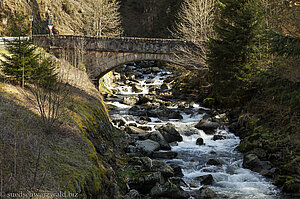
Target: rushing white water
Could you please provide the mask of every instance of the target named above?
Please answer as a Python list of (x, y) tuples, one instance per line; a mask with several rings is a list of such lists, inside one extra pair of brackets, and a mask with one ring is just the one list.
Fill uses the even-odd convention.
[[(218, 194), (221, 198), (256, 199), (263, 199), (280, 198), (278, 189), (269, 181), (259, 174), (246, 169), (242, 168), (243, 157), (242, 154), (235, 150), (241, 140), (226, 129), (218, 129), (217, 133), (227, 137), (223, 140), (212, 140), (213, 135), (207, 135), (201, 130), (196, 129), (194, 126), (202, 119), (205, 114), (199, 114), (199, 109), (206, 109), (196, 104), (186, 106), (192, 110), (192, 114), (181, 112), (183, 119), (177, 120), (161, 121), (159, 118), (151, 117), (151, 121), (146, 126), (155, 127), (170, 122), (175, 125), (176, 129), (182, 134), (183, 141), (179, 142), (177, 146), (173, 146), (171, 150), (179, 154), (175, 159), (164, 161), (178, 164), (182, 169), (184, 175), (183, 179), (187, 185), (192, 185), (194, 186), (181, 187), (186, 190), (198, 189), (202, 186), (199, 181), (194, 180), (196, 177), (211, 174), (214, 180), (213, 185), (207, 186)], [(152, 74), (144, 75), (143, 79), (137, 80), (143, 89), (141, 93), (134, 93), (130, 86), (121, 86), (116, 88), (118, 91), (117, 95), (121, 97), (124, 96), (135, 96), (139, 94), (148, 94), (150, 85), (162, 85), (163, 79), (171, 75), (167, 70), (154, 75)], [(118, 112), (114, 113), (113, 117), (125, 118), (127, 124), (134, 122), (138, 117), (128, 116), (128, 111), (131, 106), (114, 101), (106, 102), (118, 107)], [(219, 166), (209, 165), (207, 163), (209, 159), (213, 159), (221, 163)], [(195, 144), (198, 138), (203, 138), (205, 144), (200, 146)], [(148, 78), (154, 76), (153, 81), (146, 81)], [(169, 109), (177, 109), (177, 106), (170, 106)], [(137, 126), (145, 126), (138, 123)], [(130, 67), (135, 69), (135, 65)]]

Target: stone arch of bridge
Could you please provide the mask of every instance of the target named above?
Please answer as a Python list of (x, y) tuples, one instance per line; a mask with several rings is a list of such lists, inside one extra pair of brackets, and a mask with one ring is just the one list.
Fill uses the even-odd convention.
[(130, 53), (130, 54), (123, 55), (125, 54), (118, 55), (113, 59), (110, 60), (106, 62), (103, 62), (100, 67), (103, 69), (97, 77), (96, 75), (96, 80), (97, 80), (109, 72), (119, 67), (129, 63), (141, 61), (162, 61), (174, 63), (174, 55), (168, 54), (155, 54), (135, 53), (137, 54)]

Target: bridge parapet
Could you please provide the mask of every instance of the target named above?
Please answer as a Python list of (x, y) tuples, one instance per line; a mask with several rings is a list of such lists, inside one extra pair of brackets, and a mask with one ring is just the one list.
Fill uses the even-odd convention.
[(188, 41), (179, 40), (175, 39), (160, 39), (152, 38), (118, 37), (94, 37), (70, 36), (66, 35), (62, 36), (46, 36), (38, 35), (34, 37), (34, 43), (41, 46), (45, 48), (52, 48), (75, 49), (89, 51), (114, 52), (120, 52), (143, 53), (157, 53), (161, 54), (180, 53), (178, 46), (191, 45), (192, 43)]

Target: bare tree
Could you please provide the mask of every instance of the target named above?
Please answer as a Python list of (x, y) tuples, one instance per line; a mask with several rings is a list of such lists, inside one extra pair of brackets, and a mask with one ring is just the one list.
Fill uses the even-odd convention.
[(177, 38), (190, 41), (192, 44), (187, 45), (178, 49), (181, 53), (177, 55), (177, 60), (179, 64), (184, 65), (192, 69), (197, 69), (201, 68), (206, 67), (205, 61), (206, 59), (206, 48), (205, 43), (209, 38), (213, 36), (214, 9), (215, 1), (213, 0), (185, 0), (181, 6), (180, 10), (177, 16), (177, 20), (175, 24), (175, 27), (172, 33), (175, 38)]
[(185, 40), (189, 40), (193, 42), (203, 41), (207, 41), (213, 34), (214, 10), (215, 0), (185, 0), (181, 6), (180, 10), (177, 16), (177, 20), (175, 24), (175, 30), (173, 34), (176, 38), (180, 38)]
[(53, 82), (50, 84), (46, 86), (40, 86), (36, 84), (34, 85), (29, 86), (29, 90), (31, 94), (32, 95), (27, 95), (28, 100), (30, 101), (34, 108), (36, 108), (39, 113), (41, 117), (42, 122), (46, 132), (50, 132), (57, 121), (62, 118), (65, 114), (64, 113), (64, 105), (67, 99), (68, 93), (67, 84), (63, 82), (58, 80), (57, 82)]
[(119, 10), (120, 6), (118, 1), (114, 0), (97, 0), (93, 2), (95, 10), (96, 10), (95, 14), (91, 17), (91, 21), (90, 21), (88, 34), (90, 35), (97, 36), (119, 36), (121, 35), (123, 31), (121, 27), (121, 20)]

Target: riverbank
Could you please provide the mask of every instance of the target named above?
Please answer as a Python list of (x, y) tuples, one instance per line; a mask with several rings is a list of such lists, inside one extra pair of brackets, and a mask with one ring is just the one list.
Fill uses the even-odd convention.
[(67, 63), (52, 57), (57, 67), (58, 74), (66, 83), (66, 100), (63, 105), (63, 114), (50, 133), (44, 131), (40, 116), (36, 108), (28, 99), (31, 95), (30, 91), (25, 87), (25, 91), (19, 86), (6, 81), (4, 76), (0, 75), (0, 133), (1, 197), (5, 198), (12, 194), (21, 194), (35, 193), (40, 198), (51, 196), (50, 198), (58, 198), (60, 193), (65, 198), (111, 198), (119, 198), (127, 192), (124, 186), (124, 180), (117, 172), (119, 168), (125, 164), (122, 146), (122, 133), (111, 125), (101, 96), (89, 79), (86, 73), (73, 67)]
[[(280, 78), (279, 75), (273, 76), (269, 74), (263, 74), (255, 78), (256, 82), (255, 91), (252, 97), (244, 106), (240, 107), (233, 106), (225, 111), (227, 114), (231, 124), (229, 130), (241, 138), (241, 142), (238, 148), (238, 150), (244, 153), (244, 167), (260, 173), (273, 181), (273, 183), (281, 189), (287, 198), (298, 198), (300, 190), (299, 188), (300, 176), (300, 163), (299, 159), (300, 155), (300, 130), (299, 126), (300, 120), (299, 102), (300, 98), (300, 89), (299, 82), (293, 82), (287, 79)], [(204, 99), (202, 94), (196, 94), (201, 103), (209, 107), (220, 108), (214, 105), (212, 97)], [(182, 82), (182, 88), (189, 89), (183, 83), (187, 84), (194, 79), (187, 77), (188, 81), (184, 81), (184, 79), (180, 79), (176, 82)], [(185, 95), (175, 90), (173, 94), (184, 99), (189, 99), (189, 95)], [(190, 96), (195, 98), (195, 92)], [(191, 88), (187, 93), (192, 92)]]

